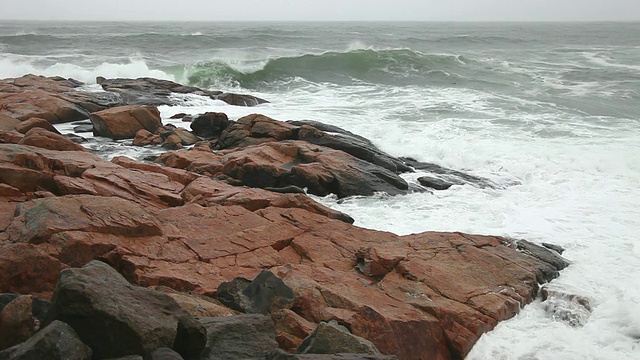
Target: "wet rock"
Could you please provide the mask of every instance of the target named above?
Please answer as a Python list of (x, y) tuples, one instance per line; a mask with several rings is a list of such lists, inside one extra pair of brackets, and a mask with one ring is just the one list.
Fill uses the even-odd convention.
[(242, 184), (252, 187), (265, 188), (278, 188), (293, 185), (307, 189), (308, 193), (323, 196), (333, 193), (341, 198), (356, 195), (372, 195), (377, 192), (385, 192), (392, 195), (406, 193), (409, 184), (393, 172), (354, 157), (344, 152), (310, 144), (302, 141), (270, 142), (244, 148), (226, 150), (215, 153), (196, 150), (185, 153), (166, 153), (160, 156), (158, 161), (170, 166), (182, 167), (199, 173), (229, 177), (240, 180)]
[(84, 125), (79, 125), (74, 127), (73, 130), (76, 133), (86, 133), (93, 132), (94, 130), (94, 128), (92, 124), (82, 124)]
[(58, 130), (46, 120), (38, 118), (31, 118), (21, 122), (20, 124), (16, 126), (15, 130), (21, 133), (25, 134), (33, 128), (42, 128), (54, 133), (60, 134)]
[(245, 106), (250, 107), (260, 105), (258, 104), (268, 103), (268, 101), (251, 95), (240, 94), (228, 93), (224, 93), (219, 95), (215, 96), (215, 99), (223, 101), (231, 105), (241, 106)]
[(575, 294), (574, 292), (557, 286), (546, 285), (541, 288), (542, 300), (542, 306), (546, 312), (551, 318), (565, 322), (574, 327), (582, 326), (586, 324), (592, 312), (591, 301), (588, 297)]
[(197, 322), (172, 299), (163, 293), (129, 284), (116, 270), (101, 262), (93, 261), (81, 268), (66, 269), (62, 272), (52, 298), (52, 306), (47, 319), (64, 321), (77, 331), (83, 341), (93, 349), (94, 357), (101, 358), (117, 357), (134, 354), (150, 356), (152, 352), (161, 347), (173, 348), (186, 358), (197, 357), (204, 347), (206, 332)]
[(558, 271), (563, 269), (570, 265), (570, 262), (559, 255), (555, 252), (548, 249), (525, 240), (517, 240), (516, 245), (518, 250), (528, 254), (540, 260), (549, 265), (547, 270), (543, 270), (545, 273), (545, 279), (548, 281), (558, 276)]
[(560, 255), (562, 255), (565, 250), (563, 247), (554, 244), (546, 243), (542, 243), (542, 247), (543, 246), (548, 249), (552, 250), (556, 252)]
[(163, 139), (158, 135), (152, 133), (145, 129), (140, 129), (136, 134), (133, 141), (132, 145), (137, 146), (159, 145), (163, 143)]
[(207, 341), (206, 346), (201, 356), (201, 360), (233, 360), (263, 358), (264, 354), (278, 347), (278, 344), (275, 339), (276, 333), (272, 320), (266, 316), (258, 314), (252, 314), (213, 318), (201, 318), (200, 320), (207, 330)]
[(114, 139), (123, 139), (134, 138), (137, 132), (143, 128), (153, 133), (162, 125), (159, 112), (155, 106), (123, 106), (105, 110), (91, 114), (90, 118), (93, 124), (94, 131), (94, 135), (98, 136), (102, 136)]
[(268, 270), (263, 270), (253, 281), (243, 278), (237, 278), (229, 282), (225, 282), (220, 285), (217, 290), (217, 298), (225, 305), (235, 310), (247, 313), (269, 314), (274, 311), (289, 308), (293, 302), (294, 296), (293, 292), (283, 281)]
[(365, 354), (380, 354), (379, 350), (369, 341), (360, 337), (351, 334), (348, 329), (340, 325), (335, 320), (328, 323), (322, 321), (313, 333), (303, 341), (297, 349), (297, 353), (304, 354), (331, 354), (342, 353)]
[(73, 134), (65, 134), (63, 136), (75, 143), (78, 144), (86, 143), (88, 141), (86, 138)]
[(176, 114), (170, 117), (170, 119), (182, 119), (189, 115), (185, 113), (179, 113), (177, 114)]
[(187, 146), (193, 145), (199, 141), (198, 137), (196, 136), (192, 133), (185, 129), (179, 128), (178, 128), (173, 131), (173, 135), (177, 136), (179, 140), (182, 145)]
[(405, 164), (415, 169), (433, 174), (432, 178), (437, 178), (445, 183), (449, 183), (453, 185), (463, 185), (467, 184), (481, 188), (499, 188), (499, 185), (488, 179), (451, 169), (446, 168), (436, 164), (421, 162), (411, 158), (405, 157), (400, 157), (399, 160), (403, 161)]
[(81, 342), (73, 328), (62, 322), (58, 321), (54, 321), (25, 342), (0, 352), (0, 359), (5, 360), (30, 360), (34, 359), (43, 360), (90, 360), (92, 357), (92, 352), (90, 348)]
[(174, 105), (179, 104), (177, 100), (171, 98), (172, 93), (191, 94), (203, 96), (224, 101), (231, 105), (248, 106), (252, 106), (263, 103), (268, 101), (250, 95), (230, 94), (224, 94), (219, 91), (204, 90), (196, 87), (186, 86), (171, 81), (149, 78), (127, 79), (107, 79), (99, 77), (96, 82), (101, 85), (104, 90), (119, 94), (125, 104), (142, 105)]
[(214, 138), (219, 136), (230, 124), (230, 122), (226, 114), (222, 113), (208, 112), (194, 118), (190, 126), (194, 133), (196, 135), (203, 138)]
[(442, 180), (440, 179), (428, 176), (423, 176), (417, 179), (420, 184), (426, 187), (428, 187), (437, 190), (446, 190), (450, 188), (453, 184)]
[(84, 147), (59, 134), (51, 132), (43, 128), (36, 127), (29, 130), (19, 142), (20, 145), (29, 145), (51, 150), (66, 151), (87, 151)]
[(175, 150), (183, 148), (183, 146), (180, 137), (176, 134), (175, 133), (170, 135), (166, 138), (162, 144), (162, 147), (167, 148), (165, 149)]
[(0, 80), (0, 114), (11, 116), (19, 120), (26, 120), (34, 117), (44, 119), (52, 123), (68, 122), (87, 118), (90, 112), (98, 111), (110, 106), (114, 106), (119, 103), (109, 94), (102, 94), (77, 90), (83, 83), (70, 79), (66, 79), (59, 77), (47, 77), (31, 75), (27, 75), (17, 78)]

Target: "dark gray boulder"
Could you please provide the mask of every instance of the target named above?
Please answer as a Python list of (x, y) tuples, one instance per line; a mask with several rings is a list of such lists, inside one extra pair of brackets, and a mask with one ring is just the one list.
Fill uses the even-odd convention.
[(423, 176), (417, 179), (419, 183), (423, 186), (437, 190), (446, 190), (450, 188), (453, 184), (449, 182), (447, 182), (441, 179), (429, 176)]
[(190, 127), (196, 136), (209, 139), (218, 137), (231, 123), (225, 113), (208, 112), (204, 114), (196, 116), (191, 123)]
[(201, 318), (200, 321), (207, 329), (207, 343), (201, 357), (202, 360), (229, 360), (252, 359), (263, 358), (266, 353), (278, 347), (276, 339), (276, 329), (270, 317), (259, 314), (243, 314), (243, 315), (209, 318)]
[(68, 325), (59, 321), (54, 321), (25, 342), (22, 343), (0, 352), (0, 360), (90, 360), (92, 357), (92, 352), (90, 348), (82, 343), (75, 331)]
[(214, 98), (225, 102), (228, 104), (238, 106), (245, 106), (250, 107), (260, 105), (258, 104), (268, 103), (268, 101), (251, 95), (240, 94), (230, 93), (223, 93), (211, 98)]
[(115, 270), (106, 264), (98, 261), (93, 261), (83, 267), (66, 269), (62, 271), (52, 298), (52, 306), (47, 317), (47, 321), (59, 320), (68, 323), (93, 350), (95, 358), (115, 358), (130, 355), (141, 355), (147, 358), (155, 350), (162, 347), (172, 348), (177, 351), (186, 359), (193, 359), (198, 357), (206, 341), (206, 329), (183, 309), (170, 297), (164, 293), (130, 284)]
[(294, 299), (293, 291), (279, 278), (268, 270), (263, 270), (256, 278), (251, 281), (244, 278), (237, 278), (228, 282), (224, 282), (218, 287), (216, 295), (219, 301), (232, 309), (246, 313), (267, 314), (277, 310), (290, 308)]
[(373, 343), (363, 338), (357, 336), (350, 333), (348, 329), (340, 325), (334, 321), (327, 323), (322, 321), (313, 333), (306, 338), (299, 346), (296, 352), (300, 354), (332, 354), (343, 353), (380, 355), (380, 353)]

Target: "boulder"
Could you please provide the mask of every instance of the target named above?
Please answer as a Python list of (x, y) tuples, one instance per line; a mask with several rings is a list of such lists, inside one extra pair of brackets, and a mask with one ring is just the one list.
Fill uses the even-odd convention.
[(17, 143), (21, 145), (29, 145), (51, 150), (66, 151), (87, 151), (84, 147), (63, 136), (40, 127), (34, 127), (28, 131), (22, 139)]
[(151, 133), (151, 132), (145, 129), (140, 129), (135, 135), (132, 145), (137, 146), (158, 145), (163, 143), (163, 139), (159, 135)]
[(380, 354), (379, 350), (369, 341), (360, 337), (351, 334), (348, 329), (340, 325), (335, 320), (328, 323), (322, 321), (313, 333), (303, 341), (297, 349), (297, 353), (304, 354), (331, 354), (342, 353), (365, 354), (371, 354), (375, 355)]
[(25, 134), (33, 128), (42, 128), (51, 132), (58, 134), (60, 134), (58, 130), (46, 120), (38, 118), (32, 118), (25, 120), (20, 123), (15, 127), (16, 131), (21, 132), (19, 133)]
[(574, 327), (579, 327), (586, 324), (592, 312), (591, 301), (587, 296), (577, 295), (575, 291), (560, 287), (558, 285), (546, 284), (541, 288), (542, 302), (543, 308), (551, 319), (563, 321)]
[(173, 133), (166, 138), (162, 144), (162, 148), (163, 147), (167, 149), (174, 150), (183, 148), (183, 145), (180, 138), (177, 134)]
[(176, 128), (173, 132), (172, 136), (177, 136), (179, 140), (182, 145), (187, 146), (193, 145), (199, 141), (198, 137), (196, 136), (192, 133), (185, 129), (181, 128)]
[(215, 99), (223, 101), (231, 105), (241, 106), (245, 106), (250, 107), (260, 105), (258, 104), (268, 103), (268, 101), (251, 95), (230, 93), (225, 93), (215, 96)]
[(207, 341), (205, 349), (202, 353), (201, 360), (235, 360), (261, 358), (268, 352), (278, 347), (278, 344), (275, 339), (276, 333), (272, 320), (266, 316), (258, 314), (252, 314), (250, 315), (241, 315), (213, 318), (201, 318), (200, 320), (207, 330)]
[(235, 310), (247, 313), (257, 313), (266, 315), (278, 310), (289, 308), (293, 302), (294, 298), (293, 292), (283, 281), (268, 270), (264, 270), (252, 281), (242, 278), (237, 278), (229, 282), (225, 282), (220, 285), (217, 290), (217, 299), (227, 306)]
[(422, 176), (417, 179), (419, 183), (423, 186), (434, 189), (435, 190), (446, 190), (450, 188), (453, 184), (437, 178), (429, 176)]
[(175, 350), (187, 359), (196, 358), (204, 348), (205, 342), (206, 330), (200, 325), (170, 297), (163, 293), (129, 284), (116, 270), (101, 262), (93, 261), (81, 268), (69, 269), (62, 271), (52, 299), (52, 305), (48, 317), (49, 321), (58, 320), (66, 322), (79, 333), (81, 339), (93, 349), (95, 358), (106, 358), (137, 354), (146, 357), (151, 355), (158, 348), (167, 347)]
[(213, 112), (208, 112), (194, 118), (190, 126), (194, 133), (196, 135), (203, 138), (216, 138), (231, 124), (226, 114)]
[(137, 132), (143, 128), (153, 133), (162, 125), (159, 112), (155, 106), (138, 106), (130, 105), (117, 107), (90, 114), (90, 118), (92, 122), (94, 130), (94, 135), (108, 137), (116, 140), (134, 138)]
[(73, 328), (62, 322), (58, 321), (54, 321), (32, 337), (22, 343), (0, 352), (0, 359), (5, 360), (30, 360), (34, 359), (43, 360), (92, 360), (92, 350), (81, 341)]
[(32, 300), (30, 296), (20, 296), (7, 304), (0, 312), (0, 351), (23, 342), (33, 336), (39, 328), (39, 322), (33, 317), (32, 310)]

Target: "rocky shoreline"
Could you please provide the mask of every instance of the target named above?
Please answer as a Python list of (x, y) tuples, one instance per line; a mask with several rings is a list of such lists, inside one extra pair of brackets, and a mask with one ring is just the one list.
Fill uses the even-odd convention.
[[(305, 195), (368, 196), (380, 191), (393, 195), (417, 191), (435, 191), (459, 184), (495, 188), (491, 181), (451, 169), (385, 154), (366, 139), (339, 128), (316, 122), (284, 122), (256, 114), (232, 121), (223, 113), (183, 114), (193, 131), (163, 125), (156, 105), (175, 105), (175, 93), (210, 97), (240, 106), (254, 106), (267, 101), (248, 95), (209, 91), (154, 79), (97, 79), (104, 91), (84, 91), (76, 80), (30, 76), (0, 81), (0, 294), (0, 359), (107, 359), (111, 358), (190, 359), (463, 359), (478, 338), (537, 297), (540, 284), (553, 280), (568, 263), (554, 251), (527, 242), (491, 236), (429, 232), (405, 236), (355, 227), (351, 217), (316, 202)], [(120, 157), (107, 161), (81, 146), (82, 137), (59, 134), (51, 124), (90, 119), (94, 135), (131, 140), (137, 146), (160, 146), (168, 150), (151, 163)], [(419, 181), (423, 185), (409, 184), (399, 175), (417, 168), (430, 173)]]

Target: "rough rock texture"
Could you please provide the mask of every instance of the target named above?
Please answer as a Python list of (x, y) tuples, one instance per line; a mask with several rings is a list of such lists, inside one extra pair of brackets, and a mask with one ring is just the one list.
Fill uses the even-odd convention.
[(201, 318), (200, 320), (207, 329), (207, 343), (205, 349), (202, 354), (202, 360), (236, 360), (262, 358), (264, 354), (278, 347), (278, 344), (275, 339), (276, 333), (274, 325), (271, 319), (267, 316), (256, 314), (242, 315), (228, 317), (208, 318)]
[(295, 296), (292, 291), (283, 281), (268, 270), (263, 270), (256, 278), (251, 281), (244, 278), (237, 278), (229, 282), (224, 282), (218, 287), (216, 295), (217, 299), (230, 308), (246, 313), (257, 313), (266, 315), (278, 310), (290, 308)]
[(130, 105), (126, 106), (117, 107), (97, 112), (91, 114), (90, 118), (93, 124), (94, 135), (98, 136), (102, 136), (114, 139), (123, 139), (134, 138), (139, 130), (144, 129), (154, 133), (162, 124), (159, 112), (155, 106), (140, 106)]
[(76, 330), (83, 341), (93, 349), (95, 357), (100, 358), (116, 357), (135, 354), (147, 356), (160, 347), (173, 348), (186, 358), (196, 358), (204, 347), (206, 332), (199, 324), (170, 297), (163, 293), (129, 284), (119, 273), (104, 263), (93, 261), (79, 269), (65, 269), (61, 274), (52, 299), (52, 306), (47, 317), (50, 321), (59, 320), (67, 323)]
[(360, 337), (351, 334), (348, 329), (338, 324), (337, 321), (330, 321), (329, 323), (321, 322), (313, 333), (303, 341), (297, 349), (297, 353), (304, 354), (332, 354), (343, 353), (366, 354), (380, 354), (379, 350), (369, 341)]
[(62, 322), (58, 321), (54, 321), (25, 342), (0, 352), (0, 360), (7, 360), (90, 360), (92, 357), (92, 350), (87, 346), (81, 342), (73, 328)]
[(194, 133), (196, 135), (203, 138), (214, 138), (219, 136), (230, 124), (230, 121), (225, 113), (208, 112), (194, 118), (190, 126)]
[(51, 132), (58, 134), (60, 134), (57, 129), (46, 120), (38, 118), (31, 118), (21, 122), (15, 127), (16, 131), (21, 132), (19, 133), (25, 134), (33, 128), (42, 128)]
[(20, 296), (7, 304), (0, 312), (0, 351), (23, 342), (30, 338), (39, 328), (39, 324), (32, 314), (32, 298), (29, 296)]
[(158, 135), (151, 132), (145, 129), (140, 129), (135, 135), (132, 145), (137, 146), (159, 145), (163, 143), (163, 139)]
[(151, 360), (183, 360), (183, 357), (179, 354), (173, 350), (169, 348), (160, 348), (151, 353)]
[[(0, 292), (50, 296), (57, 281), (57, 274), (64, 268), (82, 266), (94, 259), (105, 260), (129, 281), (140, 286), (164, 286), (179, 291), (214, 297), (220, 284), (238, 277), (252, 279), (267, 268), (292, 289), (295, 299), (290, 310), (273, 312), (271, 317), (276, 323), (278, 341), (289, 349), (308, 334), (310, 325), (336, 320), (353, 334), (369, 340), (384, 354), (395, 354), (400, 359), (430, 358), (443, 360), (463, 358), (482, 334), (490, 330), (500, 321), (511, 317), (536, 296), (539, 284), (552, 280), (567, 263), (556, 258), (556, 252), (504, 238), (456, 233), (426, 233), (404, 236), (359, 228), (349, 224), (347, 216), (326, 208), (301, 194), (285, 194), (234, 186), (185, 170), (194, 162), (181, 156), (171, 157), (177, 169), (136, 162), (126, 158), (116, 158), (112, 163), (85, 152), (48, 150), (26, 145), (0, 144)], [(196, 158), (208, 159), (211, 150), (178, 151)]]
[(227, 94), (217, 91), (204, 90), (196, 87), (182, 85), (171, 81), (149, 78), (127, 79), (118, 78), (116, 79), (106, 79), (102, 77), (97, 77), (97, 83), (101, 85), (104, 90), (119, 94), (124, 104), (133, 105), (174, 105), (178, 102), (170, 98), (172, 93), (191, 94), (205, 96), (215, 100), (221, 100), (231, 105), (246, 106), (254, 106), (268, 101), (249, 95)]
[(85, 148), (78, 144), (63, 136), (40, 127), (34, 127), (27, 131), (25, 135), (17, 144), (37, 146), (44, 149), (64, 151), (86, 151)]
[(44, 119), (52, 123), (58, 123), (79, 120), (88, 118), (90, 113), (121, 104), (116, 94), (106, 93), (83, 92), (75, 90), (84, 83), (71, 79), (66, 79), (59, 77), (47, 77), (31, 75), (27, 75), (17, 78), (0, 80), (0, 115), (8, 115), (20, 120), (26, 120), (34, 117)]
[(408, 184), (396, 174), (388, 170), (354, 157), (344, 152), (299, 141), (286, 140), (277, 142), (269, 142), (243, 148), (211, 152), (194, 149), (184, 152), (171, 152), (161, 155), (157, 161), (173, 167), (177, 167), (220, 178), (232, 178), (247, 186), (262, 188), (279, 188), (293, 185), (306, 188), (309, 193), (324, 196), (332, 193), (342, 197), (357, 195), (371, 195), (377, 192), (385, 192), (391, 194), (400, 194), (408, 191)]

